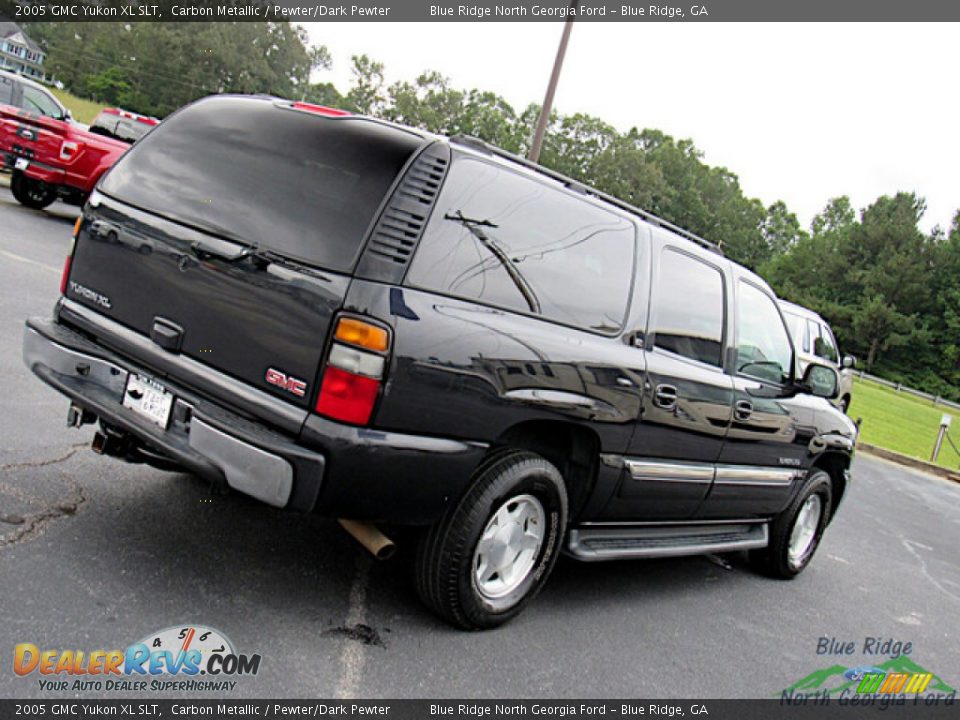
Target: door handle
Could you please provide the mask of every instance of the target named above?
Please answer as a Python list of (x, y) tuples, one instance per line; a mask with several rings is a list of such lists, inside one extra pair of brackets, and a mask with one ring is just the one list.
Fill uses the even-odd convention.
[(662, 384), (656, 386), (653, 399), (654, 404), (659, 407), (666, 410), (671, 410), (675, 409), (677, 404), (678, 394), (676, 387), (670, 385)]
[(740, 400), (735, 403), (734, 415), (736, 420), (743, 421), (748, 420), (752, 413), (753, 408), (752, 403), (746, 400)]

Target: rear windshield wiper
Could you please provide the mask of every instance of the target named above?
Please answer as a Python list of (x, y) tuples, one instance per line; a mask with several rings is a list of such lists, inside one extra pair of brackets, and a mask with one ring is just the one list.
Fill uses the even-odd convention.
[(504, 269), (525, 300), (530, 311), (537, 314), (541, 313), (541, 306), (538, 298), (527, 280), (517, 268), (515, 264), (494, 239), (488, 236), (481, 228), (498, 228), (496, 224), (487, 219), (481, 220), (474, 219), (464, 216), (461, 210), (457, 210), (455, 214), (445, 213), (444, 219), (461, 223), (495, 258)]

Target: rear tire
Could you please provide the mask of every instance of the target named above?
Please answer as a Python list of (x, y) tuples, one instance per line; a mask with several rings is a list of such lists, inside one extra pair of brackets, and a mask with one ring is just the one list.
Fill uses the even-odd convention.
[(531, 452), (508, 450), (493, 454), (480, 465), (464, 498), (422, 536), (417, 551), (415, 572), (418, 593), (425, 604), (446, 621), (460, 628), (473, 630), (497, 627), (515, 617), (539, 592), (553, 568), (559, 554), (567, 523), (567, 495), (563, 479), (557, 469), (545, 459)]
[(26, 177), (22, 171), (15, 171), (11, 180), (11, 191), (17, 201), (27, 207), (34, 209), (44, 209), (57, 199), (57, 187), (44, 182)]
[(770, 544), (765, 548), (749, 552), (751, 566), (764, 574), (781, 579), (792, 579), (805, 569), (813, 557), (829, 520), (832, 507), (832, 486), (829, 474), (815, 467), (808, 475), (799, 493), (787, 509), (773, 520), (770, 529)]
[(838, 404), (838, 409), (845, 414), (847, 414), (849, 410), (851, 400), (850, 396), (844, 395), (840, 400)]

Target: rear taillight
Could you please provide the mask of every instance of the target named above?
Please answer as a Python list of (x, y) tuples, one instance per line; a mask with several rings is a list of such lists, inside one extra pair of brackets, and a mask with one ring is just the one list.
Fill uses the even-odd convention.
[(369, 422), (380, 391), (386, 364), (386, 355), (389, 350), (389, 333), (385, 328), (357, 318), (341, 317), (337, 322), (316, 405), (316, 412), (329, 418), (357, 425), (364, 425)]
[(71, 267), (72, 257), (75, 247), (76, 241), (83, 219), (82, 213), (77, 219), (74, 226), (70, 246), (64, 262), (60, 286), (60, 292), (62, 296), (66, 294), (69, 275)]
[(68, 254), (65, 259), (62, 274), (60, 286), (60, 292), (62, 296), (66, 294), (68, 279), (70, 271), (72, 256)]

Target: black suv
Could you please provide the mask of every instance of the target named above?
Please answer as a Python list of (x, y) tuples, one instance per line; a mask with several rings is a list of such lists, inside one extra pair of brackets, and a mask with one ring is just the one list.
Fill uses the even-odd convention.
[(27, 321), (24, 360), (36, 375), (71, 399), (68, 423), (100, 422), (93, 448), (102, 453), (206, 476), (276, 507), (349, 519), (354, 535), (377, 534), (373, 523), (420, 526), (415, 579), (424, 602), (448, 621), (466, 628), (493, 627), (516, 615), (544, 584), (561, 550), (586, 561), (740, 551), (770, 575), (791, 578), (808, 564), (847, 487), (856, 427), (828, 402), (838, 388), (836, 370), (813, 363), (797, 378), (794, 351), (774, 294), (760, 278), (727, 259), (710, 244), (637, 209), (474, 139), (440, 137), (379, 121), (272, 98), (217, 96), (181, 109), (131, 149), (104, 177), (79, 218), (53, 318)]

